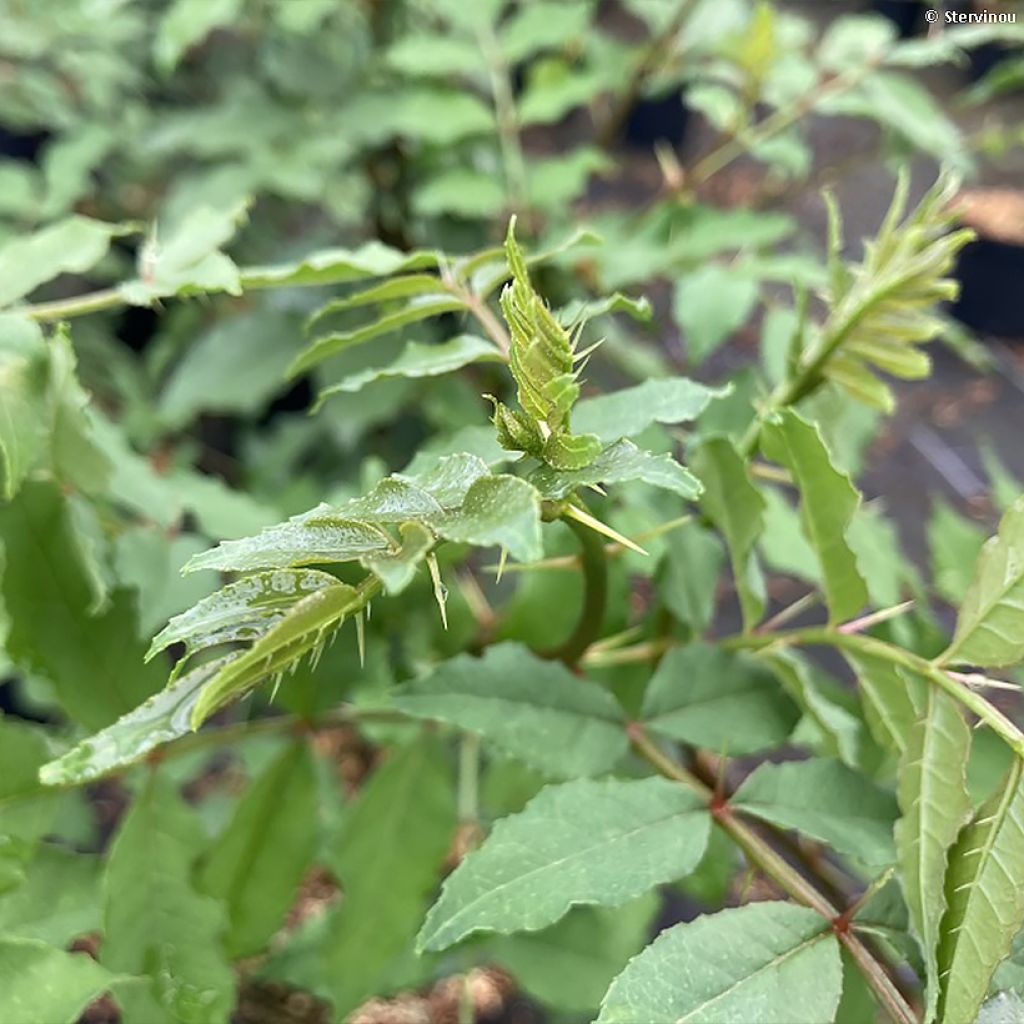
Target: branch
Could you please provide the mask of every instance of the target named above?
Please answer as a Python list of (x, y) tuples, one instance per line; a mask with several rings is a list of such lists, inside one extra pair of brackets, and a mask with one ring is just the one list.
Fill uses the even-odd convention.
[(917, 1024), (917, 1014), (893, 981), (890, 968), (876, 951), (850, 928), (851, 908), (841, 911), (809, 880), (778, 852), (774, 844), (775, 832), (771, 828), (757, 829), (742, 819), (723, 796), (718, 794), (702, 780), (678, 764), (661, 750), (639, 723), (633, 723), (629, 728), (630, 740), (635, 750), (663, 775), (685, 785), (706, 802), (715, 821), (744, 852), (751, 864), (755, 865), (794, 899), (819, 913), (831, 923), (833, 931), (858, 966), (879, 1002), (893, 1021), (899, 1024)]

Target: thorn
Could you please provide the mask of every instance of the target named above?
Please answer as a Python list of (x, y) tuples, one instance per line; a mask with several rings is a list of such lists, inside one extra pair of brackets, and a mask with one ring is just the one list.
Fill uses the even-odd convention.
[(500, 556), (496, 574), (495, 583), (499, 583), (503, 575), (505, 569), (508, 553), (506, 547), (501, 547), (500, 552)]
[(355, 622), (357, 641), (358, 655), (361, 668), (365, 668), (365, 622), (362, 608), (355, 613)]
[(446, 608), (447, 592), (442, 581), (435, 553), (431, 552), (426, 559), (432, 580), (435, 599), (438, 605), (443, 626), (446, 631), (448, 627)]
[(273, 683), (273, 688), (270, 697), (270, 702), (273, 703), (278, 692), (282, 679), (283, 673), (279, 672), (274, 676)]
[(837, 627), (838, 632), (846, 634), (858, 633), (872, 626), (899, 616), (913, 607), (915, 603), (912, 599), (888, 608), (880, 610), (842, 624)]
[(649, 552), (633, 541), (620, 534), (611, 527), (597, 519), (584, 510), (571, 504), (567, 504), (565, 508), (565, 515), (589, 527), (595, 531), (610, 538), (623, 546), (640, 554), (647, 556)]

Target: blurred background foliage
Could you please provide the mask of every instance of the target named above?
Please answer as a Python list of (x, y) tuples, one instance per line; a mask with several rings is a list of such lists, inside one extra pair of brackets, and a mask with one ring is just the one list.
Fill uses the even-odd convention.
[[(926, 32), (921, 5), (678, 0), (2, 0), (0, 10), (0, 284), (4, 304), (57, 302), (137, 277), (137, 294), (79, 319), (48, 346), (36, 395), (53, 427), (19, 484), (9, 466), (0, 510), (2, 729), (0, 800), (39, 811), (17, 842), (46, 841), (42, 858), (2, 857), (0, 927), (62, 945), (100, 928), (99, 860), (141, 775), (61, 794), (35, 792), (34, 770), (82, 731), (99, 728), (164, 682), (166, 665), (141, 663), (149, 635), (216, 585), (177, 570), (210, 542), (244, 535), (321, 502), (350, 497), (417, 458), (466, 449), (497, 461), (482, 392), (508, 393), (502, 372), (488, 365), (426, 378), (387, 371), (409, 341), (433, 344), (461, 333), (466, 315), (454, 311), (377, 333), (289, 379), (288, 369), (307, 343), (307, 320), (338, 287), (260, 288), (260, 270), (333, 247), (355, 254), (350, 281), (389, 272), (407, 249), (461, 254), (497, 245), (513, 212), (532, 250), (555, 249), (537, 279), (556, 309), (619, 290), (653, 304), (600, 319), (589, 380), (622, 384), (680, 372), (732, 386), (690, 429), (651, 427), (649, 447), (660, 450), (716, 431), (742, 436), (756, 396), (780, 378), (802, 300), (825, 285), (823, 186), (834, 186), (847, 213), (849, 248), (877, 227), (897, 167), (908, 165), (918, 195), (943, 161), (965, 175), (968, 212), (983, 237), (960, 258), (964, 294), (948, 321), (938, 384), (900, 386), (912, 417), (929, 408), (938, 422), (888, 421), (829, 386), (812, 400), (840, 464), (875, 483), (853, 534), (880, 607), (921, 592), (954, 603), (996, 510), (1019, 491), (1020, 445), (977, 443), (981, 421), (1019, 429), (1021, 372), (1013, 350), (990, 335), (1022, 336), (1019, 294), (992, 284), (1021, 279), (1024, 199), (1006, 187), (1023, 169), (1021, 25)], [(209, 848), (254, 815), (244, 780), (278, 773), (304, 797), (315, 789), (314, 813), (280, 826), (298, 848), (268, 917), (235, 953), (263, 950), (290, 907), (307, 922), (246, 977), (238, 1020), (281, 1020), (291, 988), (339, 997), (312, 950), (335, 875), (374, 865), (336, 839), (358, 784), (396, 727), (324, 730), (314, 765), (289, 761), (284, 737), (258, 733), (212, 763), (203, 749), (167, 762), (172, 779), (187, 785)], [(433, 618), (408, 614), (431, 594), (428, 579), (374, 613), (362, 670), (354, 643), (341, 644), (282, 688), (277, 703), (301, 714), (371, 695), (465, 645), (482, 628), (504, 638), (553, 644), (571, 628), (579, 587), (572, 573), (508, 574), (499, 621), (475, 576), (451, 569), (447, 633)], [(619, 911), (576, 911), (550, 934), (496, 940), (474, 957), (503, 965), (517, 981), (479, 981), (495, 1006), (559, 1015), (592, 1010), (610, 978), (644, 942), (657, 907), (646, 898)], [(374, 836), (402, 878), (388, 942), (360, 947), (359, 934), (333, 930), (337, 949), (359, 958), (349, 1001), (443, 978), (467, 964), (411, 960), (411, 941), (455, 811), (441, 806), (405, 864), (400, 855), (413, 821), (383, 822)], [(660, 593), (634, 587), (635, 557), (616, 562), (607, 631), (626, 629), (666, 608), (698, 635), (709, 621), (715, 594), (692, 584), (693, 564), (715, 579), (723, 550), (708, 534), (686, 528), (648, 542)], [(768, 482), (762, 552), (778, 607), (817, 573), (787, 498)], [(632, 536), (679, 514), (676, 499), (626, 486), (608, 503), (607, 520)], [(480, 783), (485, 819), (519, 808), (540, 782), (525, 769), (495, 761)], [(712, 855), (678, 897), (713, 906), (728, 897), (734, 871)], [(122, 226), (79, 261), (62, 234), (76, 215)], [(58, 923), (33, 918), (32, 895), (59, 887), (68, 909)], [(890, 627), (925, 648), (936, 622), (927, 615)], [(7, 320), (0, 374), (30, 345)], [(605, 671), (627, 704), (639, 678), (623, 666)], [(330, 326), (349, 331), (367, 322), (364, 308), (335, 311)], [(363, 374), (362, 382), (309, 411), (322, 389)], [(228, 711), (221, 724), (261, 715), (263, 698)], [(23, 244), (53, 226), (58, 249)], [(12, 375), (0, 376), (0, 400), (13, 409)], [(439, 984), (434, 997), (450, 1012), (458, 1000)], [(997, 772), (978, 755), (979, 787)], [(924, 477), (899, 462), (901, 451), (925, 466)], [(899, 529), (916, 560), (899, 556)], [(309, 999), (303, 1020), (327, 1012)], [(385, 296), (378, 316), (403, 307)], [(567, 534), (550, 553), (572, 550)]]

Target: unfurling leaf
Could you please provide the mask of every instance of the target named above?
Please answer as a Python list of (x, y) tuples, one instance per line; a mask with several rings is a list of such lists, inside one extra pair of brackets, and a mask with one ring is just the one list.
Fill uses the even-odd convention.
[(970, 230), (949, 231), (957, 216), (950, 205), (957, 183), (942, 178), (904, 220), (909, 177), (901, 175), (888, 213), (876, 237), (866, 243), (863, 263), (845, 266), (839, 258), (841, 228), (835, 205), (830, 207), (830, 287), (827, 299), (831, 313), (815, 341), (806, 347), (799, 368), (808, 372), (805, 393), (824, 378), (832, 381), (861, 400), (889, 411), (894, 404), (890, 388), (873, 373), (874, 368), (906, 380), (928, 375), (930, 359), (915, 346), (932, 339), (941, 331), (941, 320), (930, 309), (957, 296), (957, 283), (950, 277), (958, 251), (974, 236)]
[(592, 434), (572, 435), (569, 420), (571, 410), (579, 395), (578, 371), (574, 366), (580, 357), (569, 335), (531, 285), (525, 257), (514, 238), (515, 218), (509, 224), (505, 248), (512, 279), (502, 292), (500, 302), (509, 330), (511, 345), (509, 354), (510, 368), (517, 385), (517, 398), (524, 413), (520, 414), (495, 401), (494, 422), (503, 446), (537, 456), (555, 469), (578, 470), (590, 464), (602, 450), (599, 438)]

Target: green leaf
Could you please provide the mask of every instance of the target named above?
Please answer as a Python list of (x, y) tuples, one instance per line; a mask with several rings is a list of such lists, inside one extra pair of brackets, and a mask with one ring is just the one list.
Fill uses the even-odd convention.
[(7, 937), (39, 940), (63, 948), (77, 937), (100, 929), (99, 883), (100, 879), (100, 859), (94, 855), (76, 853), (56, 844), (45, 843), (40, 845), (27, 869), (25, 882), (18, 888), (0, 898), (0, 931)]
[(918, 718), (916, 703), (922, 694), (923, 682), (887, 660), (867, 653), (847, 651), (845, 655), (857, 677), (858, 686), (867, 724), (878, 743), (896, 754), (902, 754), (907, 748), (908, 740)]
[(817, 733), (819, 738), (813, 747), (828, 756), (837, 758), (852, 768), (859, 768), (862, 742), (862, 721), (831, 693), (820, 673), (806, 660), (795, 652), (782, 649), (774, 653), (760, 655), (761, 659), (771, 667), (786, 693), (793, 699)]
[(281, 925), (295, 897), (300, 881), (314, 854), (319, 831), (315, 768), (307, 740), (301, 738), (293, 742), (252, 784), (238, 804), (232, 819), (204, 857), (198, 877), (199, 889), (223, 901), (227, 908), (229, 923), (225, 946), (232, 959), (257, 954)]
[(940, 986), (938, 1013), (941, 1021), (973, 1021), (987, 993), (994, 970), (1010, 951), (1011, 941), (1024, 923), (1024, 889), (1019, 882), (1024, 875), (1024, 787), (1021, 783), (1022, 763), (1016, 758), (1003, 787), (986, 802), (960, 834), (950, 853), (944, 885), (947, 908), (942, 924), (937, 953)]
[(43, 765), (38, 773), (44, 785), (78, 785), (92, 780), (136, 761), (161, 744), (174, 740), (192, 731), (191, 716), (205, 685), (234, 655), (200, 665), (174, 681), (108, 727), (94, 734), (60, 757)]
[(564, 1011), (587, 1012), (596, 1008), (611, 981), (631, 957), (642, 949), (650, 935), (651, 920), (657, 910), (657, 895), (651, 892), (618, 908), (584, 906), (573, 909), (558, 923), (544, 930), (494, 938), (485, 945), (487, 958), (507, 970), (527, 993), (544, 1004)]
[(353, 330), (325, 335), (317, 338), (292, 361), (287, 371), (288, 377), (295, 377), (337, 353), (429, 318), (465, 309), (464, 301), (449, 294), (438, 293), (419, 296), (411, 300), (402, 309), (383, 315), (378, 319)]
[(717, 582), (724, 562), (724, 553), (720, 542), (713, 532), (704, 528), (701, 523), (690, 521), (671, 531), (666, 537), (666, 550), (659, 579), (659, 593), (667, 606), (679, 620), (689, 625), (696, 637), (702, 635), (711, 623), (714, 614)]
[(434, 547), (435, 539), (431, 531), (417, 522), (407, 522), (400, 525), (402, 541), (399, 550), (364, 556), (360, 563), (381, 581), (387, 593), (393, 595), (401, 592), (412, 582), (418, 567)]
[(115, 591), (107, 608), (99, 615), (91, 614), (95, 601), (90, 569), (84, 560), (65, 499), (55, 484), (34, 482), (25, 484), (13, 502), (0, 506), (0, 535), (6, 551), (6, 565), (0, 589), (11, 623), (5, 647), (13, 662), (51, 680), (68, 715), (89, 729), (102, 728), (160, 688), (162, 672), (156, 665), (144, 667), (130, 595), (125, 591)]
[(10, 501), (42, 452), (46, 440), (42, 427), (46, 387), (45, 350), (42, 332), (36, 323), (14, 315), (0, 315), (0, 498)]
[(894, 826), (901, 882), (911, 921), (925, 960), (927, 987), (927, 1020), (931, 1019), (937, 1005), (940, 978), (937, 951), (941, 935), (940, 924), (947, 907), (947, 894), (943, 889), (949, 851), (970, 811), (970, 802), (966, 787), (966, 769), (972, 736), (956, 701), (933, 686), (928, 686), (919, 717), (909, 735), (899, 769), (898, 796), (903, 817)]
[(226, 920), (220, 903), (196, 892), (191, 883), (192, 859), (202, 842), (201, 827), (195, 812), (184, 803), (172, 783), (158, 772), (152, 773), (123, 821), (109, 854), (104, 884), (105, 922), (101, 961), (110, 970), (148, 977), (148, 985), (125, 987), (118, 993), (126, 1019), (158, 1024), (188, 1021), (192, 1024), (222, 1024), (234, 1006), (235, 980), (221, 947)]
[(815, 342), (804, 349), (799, 371), (830, 379), (862, 400), (889, 411), (894, 403), (890, 389), (872, 373), (873, 366), (897, 377), (913, 378), (928, 374), (929, 358), (914, 347), (937, 336), (943, 325), (931, 308), (956, 296), (957, 284), (950, 277), (958, 250), (973, 236), (969, 230), (950, 231), (956, 214), (952, 198), (959, 186), (950, 178), (940, 178), (911, 214), (904, 218), (909, 176), (901, 173), (890, 209), (875, 239), (865, 244), (865, 256), (861, 264), (846, 267), (839, 259), (841, 244), (838, 211), (832, 207), (830, 229), (830, 282), (827, 298), (830, 313)]
[(165, 11), (159, 21), (153, 43), (153, 57), (155, 65), (164, 73), (172, 72), (187, 51), (201, 43), (214, 29), (234, 23), (242, 11), (242, 0), (176, 0)]
[(497, 216), (506, 205), (506, 194), (502, 181), (491, 173), (464, 167), (457, 167), (429, 177), (415, 192), (414, 205), (417, 213), (423, 217), (438, 217), (446, 214), (467, 218), (487, 220)]
[(976, 562), (973, 579), (961, 606), (953, 641), (939, 659), (940, 664), (965, 663), (988, 667), (1009, 665), (1024, 660), (1024, 558), (1021, 553), (1024, 546), (1024, 496), (1013, 504), (1003, 517), (997, 535), (986, 542)]
[(241, 294), (242, 286), (238, 269), (230, 258), (218, 250), (233, 238), (249, 207), (250, 201), (244, 198), (218, 210), (208, 206), (197, 206), (187, 214), (165, 240), (156, 235), (148, 241), (140, 257), (140, 279), (122, 284), (119, 290), (125, 301), (135, 305), (148, 305), (160, 297), (222, 291), (235, 295)]
[(292, 605), (284, 616), (240, 655), (221, 662), (216, 672), (205, 683), (191, 711), (191, 724), (196, 729), (219, 708), (247, 692), (260, 682), (282, 672), (311, 651), (315, 660), (330, 635), (338, 629), (346, 617), (364, 606), (366, 599), (363, 593), (345, 584), (336, 583), (305, 596)]
[(604, 395), (580, 401), (574, 410), (574, 424), (579, 431), (596, 434), (602, 441), (608, 442), (639, 434), (654, 423), (674, 424), (693, 420), (702, 413), (712, 399), (723, 397), (727, 392), (727, 388), (710, 388), (683, 376), (672, 378), (648, 380), (641, 384)]
[(38, 940), (4, 937), (0, 939), (0, 1018), (7, 1024), (74, 1024), (86, 1006), (107, 991), (118, 978), (84, 953), (72, 954)]
[(480, 659), (463, 654), (440, 665), (429, 675), (401, 689), (393, 702), (403, 712), (419, 718), (437, 719), (482, 736), (500, 752), (519, 759), (550, 777), (563, 778), (596, 775), (609, 771), (625, 754), (628, 747), (622, 713), (613, 697), (597, 685), (578, 678), (558, 662), (541, 660), (519, 644), (503, 644), (489, 648)]
[(687, 500), (695, 499), (701, 492), (701, 482), (668, 454), (655, 455), (639, 448), (629, 440), (619, 440), (607, 446), (585, 467), (573, 470), (556, 469), (552, 466), (542, 466), (529, 475), (530, 482), (547, 498), (558, 499), (566, 497), (581, 487), (597, 484), (625, 483), (637, 480), (674, 493)]
[(322, 402), (335, 394), (357, 392), (376, 381), (394, 378), (426, 378), (450, 373), (472, 363), (487, 361), (502, 361), (502, 356), (492, 344), (476, 336), (463, 334), (439, 344), (407, 343), (401, 354), (391, 363), (383, 367), (367, 369), (351, 375), (321, 391), (317, 402)]
[(499, 821), (484, 844), (466, 858), (448, 879), (425, 921), (418, 940), (421, 950), (442, 950), (475, 931), (485, 930), (505, 933), (542, 928), (559, 919), (574, 904), (618, 906), (659, 884), (685, 876), (701, 860), (711, 821), (700, 799), (679, 785), (657, 777), (635, 781), (602, 781), (580, 780), (546, 788), (521, 813)]
[(0, 307), (6, 306), (35, 290), (40, 285), (64, 273), (83, 273), (99, 262), (107, 252), (112, 237), (126, 233), (127, 228), (76, 215), (25, 236), (10, 241), (0, 249)]
[(355, 249), (335, 248), (316, 251), (298, 262), (248, 268), (242, 274), (242, 284), (246, 289), (268, 287), (327, 285), (376, 277), (384, 277), (407, 271), (438, 267), (438, 253), (431, 250), (420, 250), (405, 254), (375, 239)]
[(318, 563), (353, 561), (365, 555), (388, 550), (392, 544), (386, 532), (374, 524), (356, 522), (336, 516), (328, 505), (323, 504), (307, 512), (264, 530), (256, 536), (226, 541), (216, 547), (194, 557), (187, 563), (183, 571), (190, 572), (206, 569), (245, 571), (264, 569), (282, 569)]
[(14, 840), (18, 841), (19, 853), (30, 854), (32, 847), (50, 828), (57, 811), (56, 795), (43, 789), (38, 778), (38, 769), (47, 760), (49, 753), (45, 737), (39, 729), (17, 720), (0, 717), (0, 853)]
[(336, 578), (327, 573), (309, 569), (278, 569), (249, 575), (202, 599), (188, 610), (174, 617), (153, 640), (146, 655), (146, 661), (176, 643), (184, 643), (186, 656), (210, 646), (231, 642), (257, 639), (283, 618), (291, 607), (304, 596), (338, 584)]
[(258, 312), (233, 316), (217, 323), (191, 343), (174, 367), (160, 396), (158, 411), (161, 422), (170, 428), (183, 427), (201, 412), (256, 414), (279, 392), (287, 367), (302, 345), (296, 316), (261, 308)]
[(713, 437), (704, 442), (693, 454), (692, 461), (694, 468), (704, 487), (701, 502), (702, 511), (713, 521), (724, 537), (729, 551), (735, 585), (739, 596), (745, 630), (751, 629), (761, 618), (765, 605), (764, 583), (754, 552), (754, 547), (763, 528), (764, 500), (750, 478), (746, 464), (731, 442), (725, 438)]
[(750, 316), (758, 300), (759, 286), (757, 281), (737, 273), (735, 269), (716, 263), (710, 263), (684, 277), (676, 286), (673, 302), (673, 316), (683, 333), (690, 362), (697, 366), (722, 345), (724, 341), (745, 323)]
[(698, 1021), (735, 1024), (831, 1024), (841, 996), (843, 974), (838, 943), (827, 920), (811, 909), (778, 902), (763, 902), (718, 912), (666, 930), (622, 971), (604, 998), (598, 1024), (648, 1024), (652, 1021)]
[(799, 717), (799, 711), (781, 690), (773, 673), (752, 656), (727, 652), (709, 644), (697, 643), (669, 651), (661, 661), (645, 693), (642, 714), (644, 724), (661, 735), (732, 755), (751, 753), (779, 745), (788, 738)]
[(369, 995), (374, 994), (398, 957), (409, 949), (455, 832), (452, 771), (435, 739), (424, 737), (390, 754), (371, 777), (344, 823), (339, 838), (326, 857), (344, 889), (345, 899), (336, 914), (329, 920), (324, 952), (335, 1017), (341, 1020)]
[(860, 773), (836, 761), (821, 759), (804, 761), (761, 765), (743, 782), (729, 802), (736, 808), (784, 828), (795, 829), (869, 865), (886, 866), (895, 859), (895, 850), (892, 839), (892, 826), (899, 812), (895, 797)]
[(762, 432), (762, 447), (767, 457), (787, 467), (792, 473), (800, 492), (800, 512), (804, 531), (820, 562), (831, 624), (850, 619), (862, 609), (868, 600), (867, 589), (845, 535), (860, 501), (860, 496), (847, 475), (835, 468), (818, 428), (789, 409), (764, 425)]
[(542, 556), (540, 530), (540, 496), (535, 488), (523, 480), (507, 475), (480, 478), (471, 485), (460, 508), (431, 523), (440, 536), (452, 541), (458, 541), (482, 547), (493, 546), (504, 547), (512, 557), (522, 561), (532, 561)]
[(996, 994), (983, 1005), (977, 1019), (977, 1024), (1016, 1024), (1024, 1018), (1024, 1000), (1013, 991), (1004, 991)]

